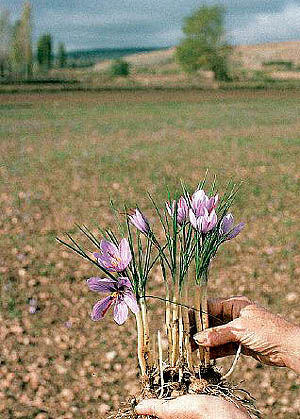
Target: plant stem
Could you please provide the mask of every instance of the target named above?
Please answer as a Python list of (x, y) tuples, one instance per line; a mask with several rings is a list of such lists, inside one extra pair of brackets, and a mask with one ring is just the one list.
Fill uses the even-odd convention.
[(183, 307), (179, 306), (179, 319), (178, 324), (179, 330), (178, 334), (179, 346), (179, 382), (181, 382), (182, 381), (183, 373), (182, 367), (184, 359), (184, 351), (183, 353), (184, 347), (184, 332), (183, 325), (182, 308)]
[[(202, 324), (203, 330), (209, 328), (209, 316), (208, 311), (207, 290), (207, 281), (205, 281), (200, 285), (201, 291), (201, 312)], [(209, 367), (210, 363), (210, 351), (208, 347), (204, 347), (204, 363), (205, 367)]]
[(137, 332), (138, 336), (138, 358), (139, 364), (141, 371), (141, 375), (142, 377), (146, 377), (146, 369), (147, 371), (145, 357), (144, 338), (144, 334), (142, 316), (141, 311), (139, 311), (136, 315)]
[[(192, 370), (192, 353), (190, 341), (190, 324), (188, 311), (187, 309), (183, 307), (183, 323), (184, 341), (185, 355), (188, 367), (191, 372)], [(188, 276), (187, 278), (187, 284), (184, 284), (184, 304), (188, 304)]]
[[(197, 332), (202, 331), (209, 327), (208, 316), (207, 290), (207, 281), (201, 281), (200, 285), (196, 285), (195, 300), (195, 308), (200, 311), (200, 316), (197, 312), (196, 317), (196, 322)], [(210, 356), (209, 349), (204, 347), (200, 347), (199, 352), (201, 363), (207, 368), (210, 364)]]
[(172, 344), (172, 340), (171, 321), (171, 315), (170, 298), (169, 287), (166, 281), (166, 293), (165, 312), (165, 316), (166, 328), (168, 340), (168, 357), (169, 363), (171, 362)]
[(179, 317), (178, 315), (179, 307), (180, 306), (175, 303), (179, 302), (179, 290), (177, 280), (175, 283), (175, 292), (173, 298), (173, 303), (172, 318), (172, 343), (171, 362), (171, 366), (174, 367), (175, 366), (178, 359), (179, 343), (179, 329), (178, 331), (179, 323)]
[(147, 367), (151, 367), (152, 363), (151, 356), (149, 348), (150, 338), (149, 325), (147, 311), (146, 303), (145, 298), (141, 298), (140, 301), (141, 311), (142, 315), (143, 329), (143, 338), (144, 352), (144, 356), (146, 363)]
[(164, 387), (164, 383), (163, 366), (163, 355), (161, 337), (160, 330), (158, 330), (157, 335), (158, 346), (159, 362), (159, 366), (161, 382), (160, 385), (161, 385), (161, 389), (159, 398), (162, 398), (163, 394)]

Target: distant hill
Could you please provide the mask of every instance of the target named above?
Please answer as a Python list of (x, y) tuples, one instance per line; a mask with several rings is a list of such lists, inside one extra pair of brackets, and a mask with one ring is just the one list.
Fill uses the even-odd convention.
[[(94, 66), (94, 71), (101, 71), (107, 69), (111, 63), (111, 60), (124, 57), (134, 67), (144, 67), (165, 69), (170, 71), (179, 66), (174, 61), (174, 55), (175, 47), (169, 48), (160, 48), (155, 47), (151, 48), (138, 48), (116, 49), (100, 49), (76, 51), (72, 51), (68, 53), (68, 60), (70, 65), (76, 67), (83, 67)], [(236, 64), (242, 67), (255, 70), (263, 69), (266, 64), (272, 62), (291, 62), (294, 67), (300, 67), (300, 41), (269, 43), (250, 45), (241, 45), (233, 47), (233, 59)]]
[(67, 55), (69, 63), (73, 63), (79, 66), (92, 65), (99, 62), (130, 56), (135, 54), (148, 53), (155, 51), (167, 50), (169, 48), (154, 47), (150, 48), (125, 48), (127, 49), (119, 48), (104, 49), (82, 50), (77, 50), (68, 52)]
[(239, 57), (242, 65), (248, 68), (254, 68), (259, 69), (265, 64), (269, 62), (284, 61), (289, 61), (298, 67), (300, 64), (300, 41), (286, 41), (288, 42), (266, 43), (262, 44), (246, 45), (241, 45), (234, 48), (236, 58)]

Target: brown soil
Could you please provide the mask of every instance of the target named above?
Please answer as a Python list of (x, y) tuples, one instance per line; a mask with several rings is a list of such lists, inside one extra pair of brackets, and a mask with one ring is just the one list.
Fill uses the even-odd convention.
[[(132, 315), (121, 328), (115, 324), (109, 312), (104, 322), (93, 323), (89, 314), (98, 296), (88, 291), (85, 280), (99, 272), (55, 242), (55, 237), (68, 231), (75, 234), (74, 223), (86, 223), (100, 237), (97, 226), (110, 227), (113, 223), (108, 203), (110, 196), (117, 202), (128, 201), (131, 206), (138, 202), (148, 215), (155, 228), (158, 224), (144, 192), (149, 191), (163, 202), (166, 197), (165, 182), (173, 189), (177, 188), (181, 177), (191, 186), (196, 185), (209, 166), (211, 174), (216, 173), (222, 185), (230, 178), (246, 180), (234, 210), (235, 219), (246, 222), (244, 233), (222, 250), (214, 261), (210, 281), (210, 296), (245, 295), (300, 325), (299, 292), (300, 267), (299, 246), (299, 168), (300, 93), (296, 91), (244, 91), (226, 92), (177, 91), (171, 92), (121, 92), (0, 95), (0, 363), (0, 417), (4, 419), (101, 419), (113, 414), (128, 397), (132, 397), (139, 392), (135, 322)], [(287, 369), (264, 366), (252, 358), (242, 356), (232, 379), (240, 387), (247, 389), (255, 398), (264, 419), (298, 419), (300, 410), (300, 377)], [(157, 301), (149, 299), (152, 328), (163, 327), (164, 306)], [(154, 270), (150, 290), (153, 295), (162, 295), (164, 289), (159, 271)], [(29, 313), (28, 299), (37, 297), (39, 310), (33, 315)], [(217, 361), (223, 373), (231, 366), (232, 358)]]

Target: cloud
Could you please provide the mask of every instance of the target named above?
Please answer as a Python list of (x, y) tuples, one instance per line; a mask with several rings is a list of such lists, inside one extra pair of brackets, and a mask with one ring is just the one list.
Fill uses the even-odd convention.
[[(34, 24), (34, 36), (35, 42), (42, 33), (49, 32), (53, 35), (55, 42), (61, 41), (65, 42), (68, 49), (161, 46), (175, 45), (182, 36), (181, 28), (183, 18), (189, 15), (202, 4), (212, 5), (217, 4), (222, 5), (227, 9), (226, 22), (229, 41), (236, 44), (300, 39), (299, 0), (200, 0), (146, 0), (74, 0), (70, 1), (56, 0), (47, 1), (31, 0), (33, 6)], [(11, 10), (13, 19), (21, 15), (22, 0), (1, 0), (1, 6)]]
[(253, 18), (243, 25), (231, 30), (230, 35), (231, 39), (239, 40), (240, 43), (251, 44), (251, 43), (284, 41), (291, 40), (296, 40), (300, 38), (300, 5), (294, 3), (287, 4), (283, 11), (274, 13), (258, 13)]

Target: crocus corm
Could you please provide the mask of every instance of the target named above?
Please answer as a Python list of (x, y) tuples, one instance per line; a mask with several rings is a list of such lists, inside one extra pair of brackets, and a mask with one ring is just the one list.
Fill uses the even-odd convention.
[(110, 272), (121, 272), (125, 270), (130, 262), (132, 257), (129, 244), (127, 239), (123, 238), (120, 242), (118, 247), (114, 244), (108, 241), (104, 240), (101, 241), (100, 246), (102, 253), (94, 253), (95, 258), (96, 257), (99, 264), (101, 266)]
[(139, 310), (139, 308), (132, 287), (130, 280), (126, 277), (121, 277), (115, 280), (104, 278), (93, 277), (87, 280), (87, 285), (91, 291), (102, 293), (109, 293), (111, 294), (100, 300), (94, 305), (91, 316), (92, 320), (95, 321), (101, 320), (105, 315), (110, 307), (110, 306), (114, 304), (114, 314), (113, 314), (115, 322), (120, 325), (126, 321), (128, 316), (128, 306), (135, 315)]

